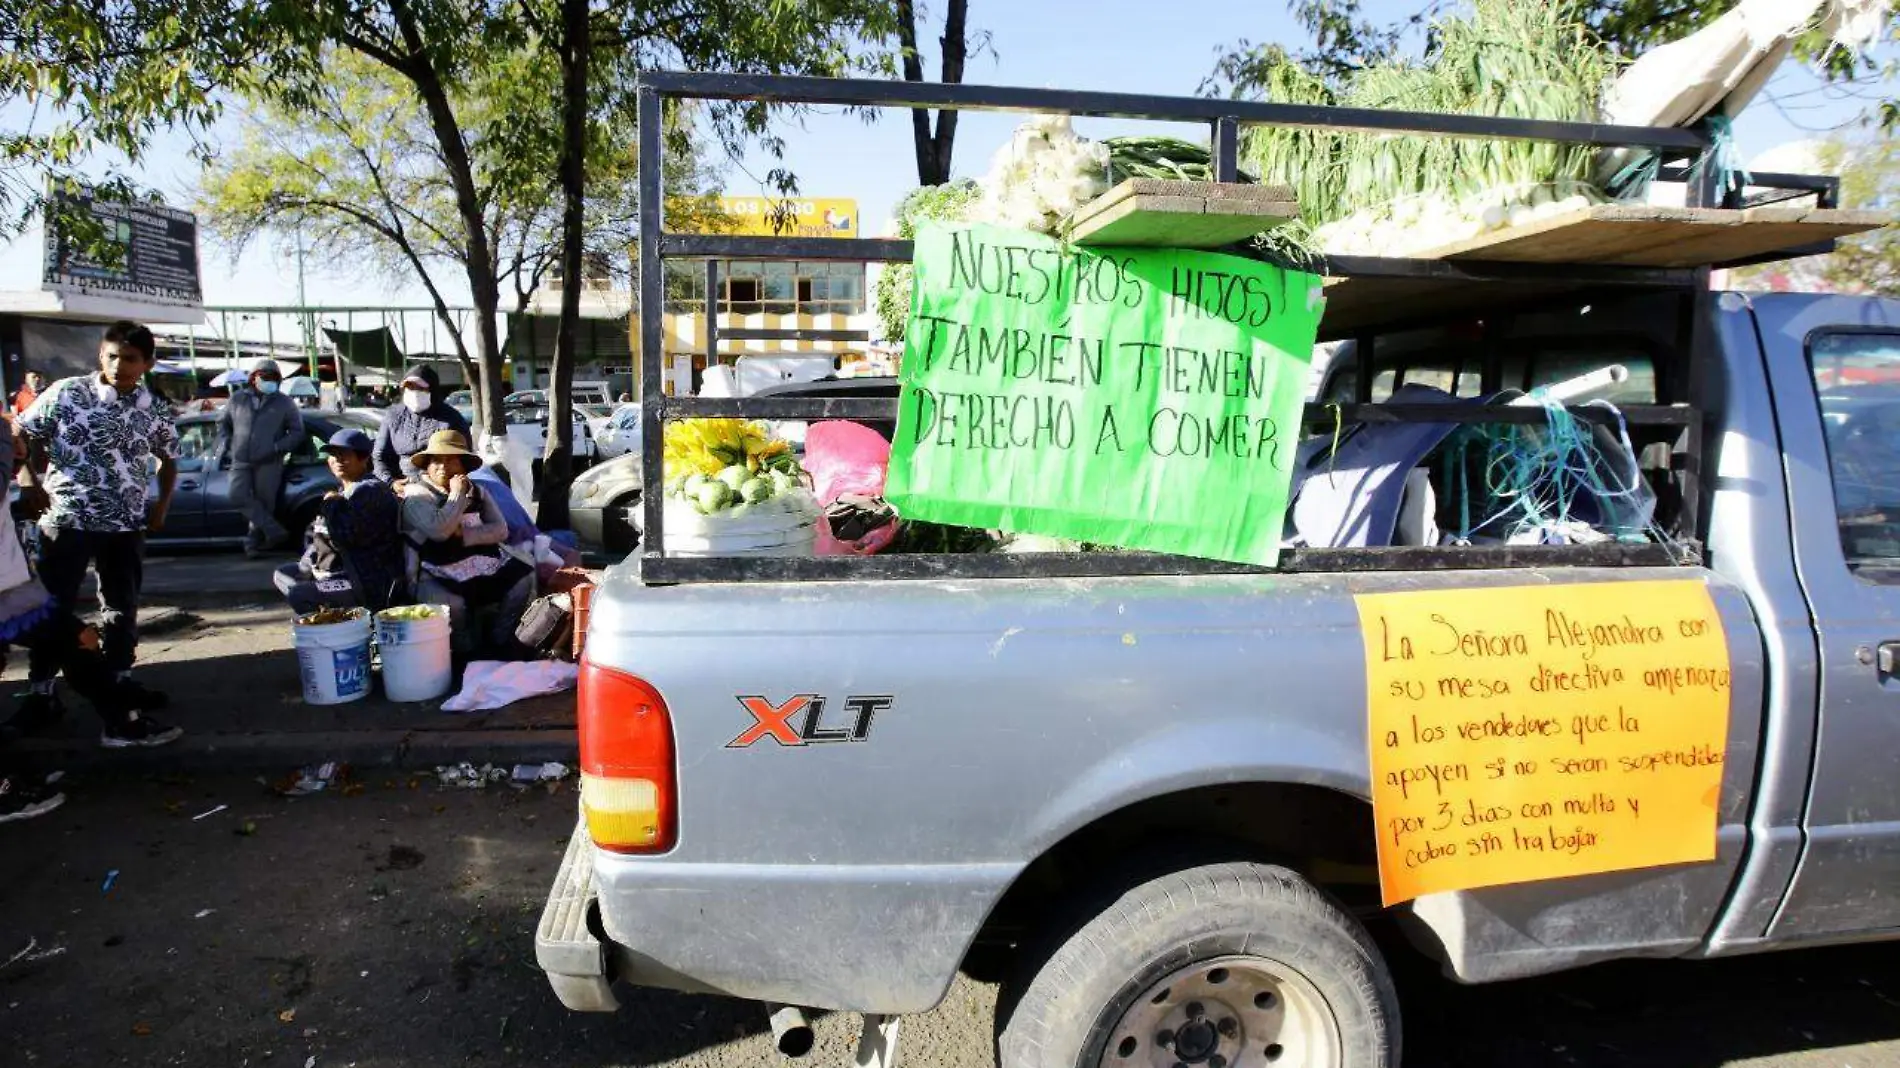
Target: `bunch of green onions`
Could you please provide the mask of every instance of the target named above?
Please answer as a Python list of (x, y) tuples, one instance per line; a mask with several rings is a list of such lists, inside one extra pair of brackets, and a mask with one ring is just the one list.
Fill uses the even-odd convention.
[[(1595, 148), (1538, 141), (1439, 137), (1261, 127), (1248, 130), (1242, 156), (1266, 182), (1293, 186), (1304, 217), (1329, 251), (1384, 251), (1374, 245), (1397, 240), (1417, 249), (1447, 244), (1487, 229), (1605, 199), (1588, 184)], [(1424, 61), (1397, 59), (1364, 67), (1342, 85), (1333, 87), (1288, 61), (1270, 69), (1264, 96), (1278, 102), (1550, 120), (1586, 121), (1596, 115), (1602, 93), (1617, 69), (1617, 59), (1580, 23), (1574, 1), (1468, 0), (1467, 11), (1435, 20)]]

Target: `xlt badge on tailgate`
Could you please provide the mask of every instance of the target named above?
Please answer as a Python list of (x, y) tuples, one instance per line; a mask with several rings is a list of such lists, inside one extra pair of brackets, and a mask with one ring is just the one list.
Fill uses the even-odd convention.
[[(767, 737), (786, 747), (837, 742), (861, 742), (867, 740), (876, 714), (893, 706), (894, 698), (888, 695), (848, 696), (841, 701), (850, 725), (824, 726), (826, 697), (814, 694), (799, 694), (778, 705), (763, 696), (737, 696), (737, 701), (753, 718), (754, 722), (728, 744), (726, 748), (746, 748)], [(801, 717), (795, 727), (793, 717)]]

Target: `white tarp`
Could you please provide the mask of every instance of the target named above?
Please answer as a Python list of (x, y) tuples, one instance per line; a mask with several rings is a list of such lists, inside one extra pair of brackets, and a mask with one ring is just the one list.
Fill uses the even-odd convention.
[[(1743, 0), (1733, 9), (1696, 33), (1646, 52), (1619, 76), (1605, 95), (1602, 117), (1605, 122), (1624, 125), (1687, 127), (1713, 114), (1735, 117), (1755, 96), (1793, 49), (1794, 40), (1816, 23), (1840, 47), (1864, 49), (1877, 39), (1884, 27), (1887, 0)], [(1631, 150), (1606, 151), (1596, 172), (1600, 185), (1639, 154)]]
[(1603, 119), (1614, 124), (1685, 127), (1717, 111), (1733, 117), (1755, 96), (1791, 50), (1796, 37), (1815, 22), (1841, 47), (1864, 48), (1877, 38), (1884, 24), (1886, 0), (1745, 0), (1702, 30), (1647, 52), (1620, 75), (1605, 96)]

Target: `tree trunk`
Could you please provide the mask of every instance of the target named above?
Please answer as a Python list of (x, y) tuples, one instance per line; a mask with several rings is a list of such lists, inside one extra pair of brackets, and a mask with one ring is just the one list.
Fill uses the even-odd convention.
[(469, 152), (439, 73), (428, 60), (420, 31), (404, 4), (391, 4), (412, 59), (397, 71), (416, 86), (442, 154), (442, 161), (450, 179), (464, 232), (466, 254), (465, 265), (476, 315), (477, 349), (480, 377), (476, 389), (478, 427), (490, 434), (505, 434), (501, 400), (507, 391), (503, 386), (498, 322), (500, 291), (495, 259), (473, 174)]
[[(929, 109), (917, 108), (912, 111), (913, 137), (920, 185), (941, 185), (950, 181), (952, 159), (958, 112), (949, 108), (936, 113), (934, 131)], [(956, 85), (962, 81), (968, 49), (967, 28), (967, 0), (948, 0), (944, 33), (939, 37), (942, 55), (941, 82)], [(904, 81), (920, 83), (926, 80), (918, 39), (914, 0), (897, 0), (897, 19)]]
[(559, 177), (563, 196), (562, 241), (562, 297), (549, 390), (549, 421), (536, 525), (545, 530), (569, 529), (568, 495), (573, 476), (572, 385), (580, 320), (580, 298), (584, 277), (584, 209), (590, 37), (588, 0), (562, 0), (561, 58), (563, 79), (563, 138)]

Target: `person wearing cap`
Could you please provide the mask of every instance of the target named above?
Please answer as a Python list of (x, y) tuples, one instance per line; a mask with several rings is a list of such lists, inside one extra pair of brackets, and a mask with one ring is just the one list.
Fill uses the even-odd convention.
[(274, 515), (283, 475), (285, 457), (302, 443), (305, 433), (302, 413), (293, 400), (279, 392), (282, 375), (275, 361), (267, 357), (256, 360), (250, 371), (247, 388), (235, 390), (218, 421), (222, 455), (230, 459), (229, 498), (249, 521), (244, 550), (249, 557), (284, 545), (290, 534)]
[(467, 474), (483, 464), (481, 457), (469, 449), (466, 437), (456, 430), (441, 430), (432, 435), (426, 445), (408, 458), (420, 476), (407, 482), (402, 503), (402, 526), (418, 601), (450, 606), (453, 654), (460, 664), (483, 650), (504, 651), (511, 647), (514, 629), (534, 591), (535, 569), (507, 548), (508, 523), (493, 497), (481, 490)]
[(404, 555), (399, 531), (400, 507), (392, 488), (371, 476), (372, 439), (361, 429), (344, 428), (335, 433), (323, 448), (329, 469), (340, 484), (319, 502), (318, 511), (306, 532), (305, 552), (298, 561), (278, 567), (272, 581), (299, 616), (327, 607), (365, 607), (374, 612), (407, 601)]
[(440, 382), (435, 371), (427, 365), (417, 365), (408, 371), (401, 384), (400, 404), (391, 407), (384, 417), (375, 443), (374, 468), (376, 478), (392, 483), (400, 479), (412, 481), (419, 477), (410, 457), (427, 446), (433, 435), (446, 430), (459, 432), (465, 441), (470, 440), (471, 431), (467, 421), (457, 410), (435, 397)]

